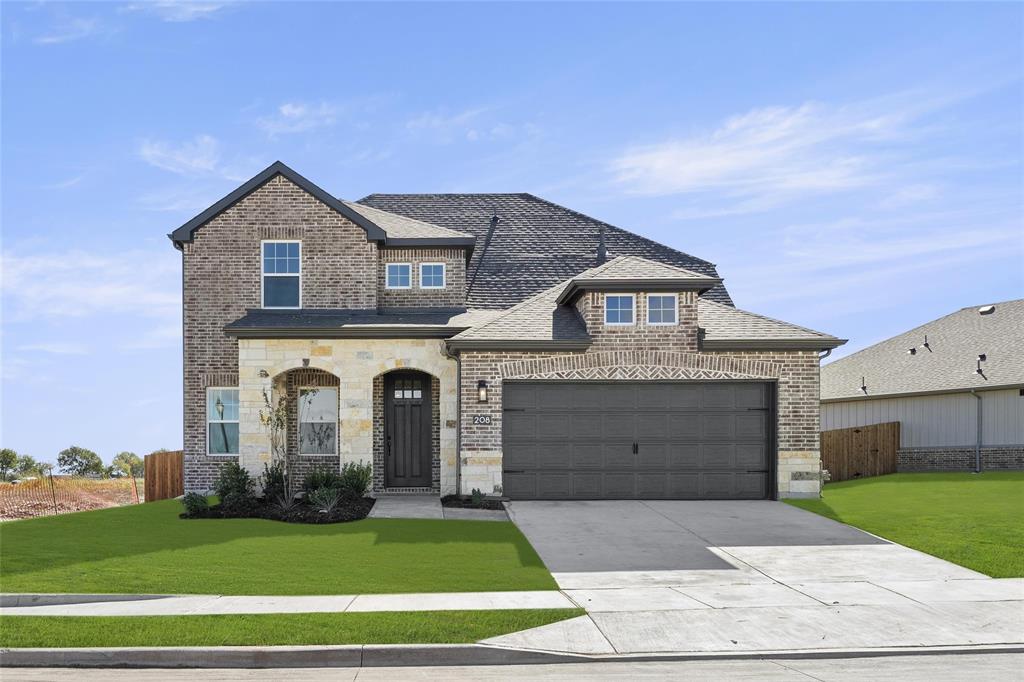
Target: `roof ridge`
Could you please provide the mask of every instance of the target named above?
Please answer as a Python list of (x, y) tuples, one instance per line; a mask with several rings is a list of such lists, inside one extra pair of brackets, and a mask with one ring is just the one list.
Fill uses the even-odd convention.
[(717, 306), (728, 310), (745, 314), (767, 321), (780, 324), (820, 336), (828, 338), (838, 338), (820, 331), (775, 318), (738, 308), (734, 306), (730, 306), (714, 301), (702, 298), (698, 298), (698, 304), (702, 303), (708, 305)]

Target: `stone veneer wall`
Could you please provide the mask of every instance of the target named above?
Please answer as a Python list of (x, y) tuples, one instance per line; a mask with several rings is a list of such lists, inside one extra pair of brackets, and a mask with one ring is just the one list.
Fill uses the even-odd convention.
[[(423, 306), (452, 308), (465, 306), (466, 284), (466, 272), (465, 249), (436, 249), (387, 248), (379, 250), (379, 262), (377, 280), (377, 295), (378, 305), (383, 308), (402, 308)], [(386, 263), (411, 263), (411, 289), (386, 289)], [(419, 267), (421, 263), (444, 263), (446, 286), (442, 289), (420, 289), (420, 272)]]
[(237, 387), (239, 360), (237, 342), (223, 333), (223, 326), (245, 314), (247, 308), (261, 307), (261, 239), (286, 239), (302, 241), (302, 305), (309, 308), (375, 308), (377, 304), (377, 247), (359, 227), (279, 175), (196, 231), (192, 242), (183, 245), (184, 437), (185, 478), (187, 490), (209, 490), (219, 465), (232, 457), (206, 455), (205, 389), (209, 386)]
[[(270, 460), (269, 437), (258, 421), (263, 391), (270, 390), (274, 378), (284, 372), (306, 366), (328, 372), (339, 379), (339, 462), (374, 462), (374, 378), (397, 369), (417, 369), (437, 379), (438, 433), (436, 438), (438, 455), (438, 485), (442, 495), (455, 491), (457, 400), (457, 369), (455, 361), (444, 354), (444, 341), (437, 339), (340, 339), (318, 340), (268, 339), (240, 339), (238, 377), (240, 389), (240, 463), (255, 474), (261, 472), (264, 464)], [(262, 369), (270, 376), (259, 376)]]
[[(723, 352), (693, 353), (646, 350), (602, 351), (591, 349), (584, 353), (500, 352), (462, 351), (461, 492), (465, 494), (475, 487), (488, 492), (501, 488), (502, 433), (502, 381), (506, 379), (673, 380), (697, 380), (761, 379), (777, 382), (778, 493), (780, 497), (817, 497), (820, 493), (820, 455), (818, 429), (818, 357), (815, 351)], [(488, 403), (477, 402), (477, 383), (481, 378), (489, 383)], [(491, 424), (473, 424), (473, 415), (489, 415)]]
[[(902, 472), (952, 471), (973, 471), (975, 467), (975, 451), (973, 447), (950, 447), (946, 448), (900, 448), (897, 452), (897, 471)], [(980, 450), (982, 470), (1024, 470), (1024, 444), (1021, 445), (983, 446)]]

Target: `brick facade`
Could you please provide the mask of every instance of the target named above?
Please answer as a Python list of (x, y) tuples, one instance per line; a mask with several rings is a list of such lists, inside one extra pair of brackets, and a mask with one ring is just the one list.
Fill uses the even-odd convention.
[[(383, 248), (379, 250), (379, 261), (377, 283), (378, 305), (383, 308), (435, 307), (452, 308), (464, 306), (466, 293), (466, 272), (465, 249), (455, 249)], [(386, 263), (411, 263), (411, 285), (409, 289), (386, 289)], [(445, 287), (441, 289), (420, 287), (420, 267), (421, 263), (445, 263)]]
[[(461, 490), (464, 494), (477, 487), (487, 492), (501, 489), (502, 426), (502, 381), (506, 379), (595, 380), (746, 380), (759, 378), (777, 383), (778, 494), (783, 497), (816, 496), (820, 493), (820, 457), (818, 427), (818, 382), (819, 360), (815, 351), (727, 352), (689, 353), (659, 350), (634, 349), (609, 351), (596, 344), (583, 353), (463, 351), (461, 355), (462, 375)], [(480, 379), (488, 382), (488, 403), (478, 403), (477, 388)], [(490, 424), (473, 424), (474, 415), (490, 416)]]
[[(971, 447), (950, 447), (946, 448), (900, 448), (897, 452), (897, 471), (902, 472), (954, 471), (974, 471), (976, 461), (975, 449)], [(982, 470), (1024, 470), (1024, 445), (1009, 445), (1005, 446), (987, 446), (980, 449)]]
[(648, 295), (667, 295), (667, 292), (639, 292), (634, 294), (634, 325), (608, 325), (604, 324), (606, 292), (584, 292), (576, 302), (576, 306), (584, 320), (593, 342), (592, 351), (621, 349), (626, 346), (632, 349), (652, 350), (669, 349), (679, 352), (696, 352), (698, 347), (697, 296), (694, 291), (677, 292), (677, 325), (651, 325), (647, 323)]

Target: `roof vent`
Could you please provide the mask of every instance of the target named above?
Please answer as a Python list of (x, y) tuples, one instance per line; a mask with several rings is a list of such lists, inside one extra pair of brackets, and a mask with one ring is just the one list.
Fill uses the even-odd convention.
[(597, 266), (603, 264), (607, 261), (607, 250), (605, 242), (605, 234), (604, 227), (602, 224), (599, 229), (599, 243), (597, 248), (596, 259)]
[(987, 315), (992, 314), (995, 310), (995, 305), (987, 305), (979, 308), (977, 312), (981, 315)]

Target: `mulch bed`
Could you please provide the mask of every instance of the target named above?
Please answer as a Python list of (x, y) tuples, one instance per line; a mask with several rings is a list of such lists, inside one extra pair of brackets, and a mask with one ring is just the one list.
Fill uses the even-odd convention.
[(448, 495), (441, 498), (441, 502), (444, 507), (472, 509), (484, 509), (489, 510), (504, 511), (504, 507), (501, 500), (492, 498), (485, 498), (475, 503), (471, 497), (467, 497), (455, 495)]
[(193, 518), (259, 518), (290, 523), (323, 524), (357, 521), (366, 518), (375, 502), (372, 498), (359, 498), (340, 502), (331, 512), (325, 513), (301, 503), (285, 511), (274, 505), (259, 504), (247, 513), (226, 513), (220, 504), (210, 507), (202, 516), (190, 516), (184, 513), (179, 516), (184, 519)]

